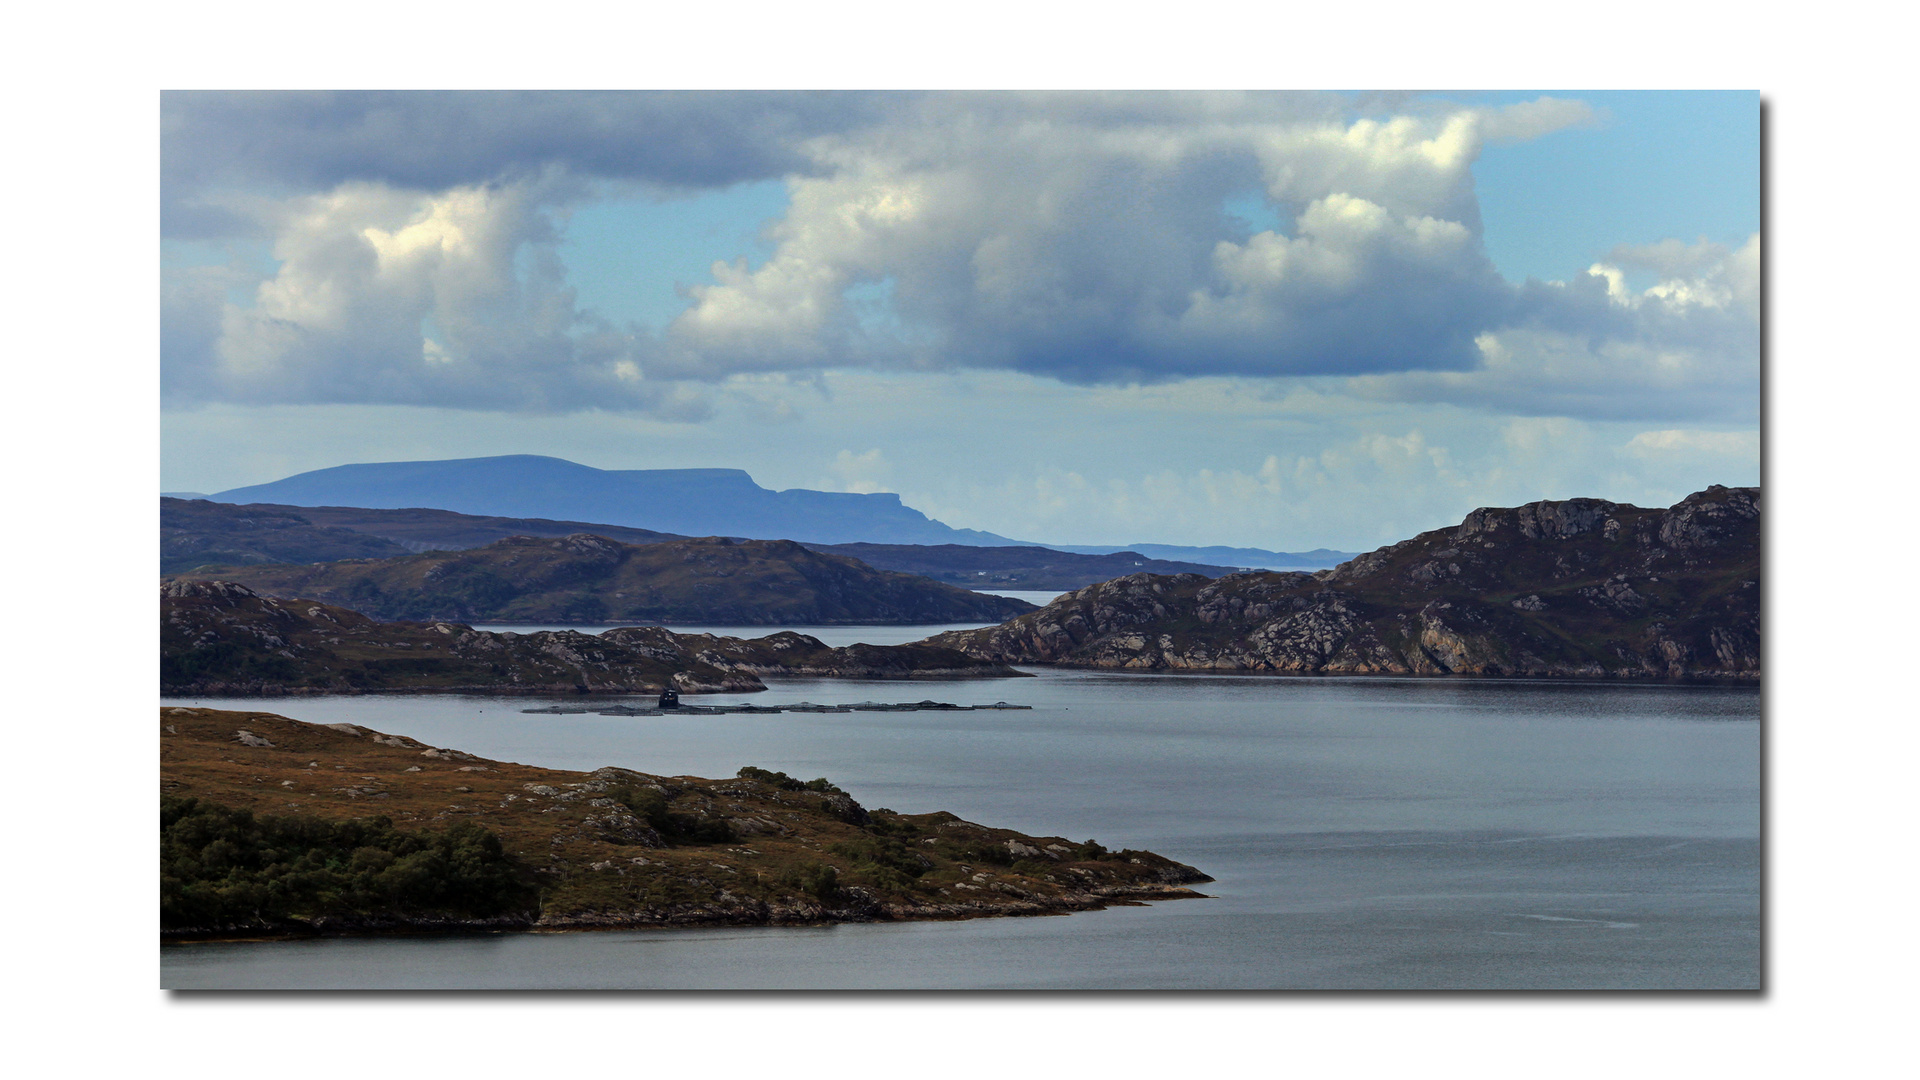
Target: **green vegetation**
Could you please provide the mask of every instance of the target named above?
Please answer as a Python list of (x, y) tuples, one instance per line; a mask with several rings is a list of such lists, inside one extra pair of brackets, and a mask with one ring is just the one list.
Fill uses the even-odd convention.
[(748, 766), (727, 780), (654, 775), (612, 766), (583, 774), (478, 758), (352, 725), (313, 725), (266, 713), (166, 707), (160, 713), (163, 933), (169, 937), (360, 933), (451, 928), (456, 921), (491, 919), (493, 925), (564, 926), (774, 924), (880, 918), (960, 917), (1081, 910), (1119, 898), (1193, 895), (1176, 884), (1206, 880), (1197, 870), (1146, 852), (1107, 853), (1097, 845), (991, 828), (941, 812), (905, 816), (889, 809), (866, 810), (836, 784)]
[(735, 830), (724, 820), (701, 814), (672, 813), (666, 796), (652, 788), (630, 784), (621, 784), (607, 788), (606, 796), (625, 806), (660, 834), (670, 844), (719, 844), (736, 842), (739, 838)]
[(188, 686), (207, 680), (249, 683), (295, 683), (303, 676), (299, 665), (286, 657), (231, 641), (216, 641), (192, 647), (169, 650), (163, 648), (160, 659), (161, 680), (163, 687)]
[(385, 816), (340, 821), (311, 816), (260, 816), (201, 798), (161, 797), (161, 913), (163, 929), (277, 927), (322, 916), (481, 919), (533, 915), (538, 899), (525, 866), (506, 853), (494, 832), (468, 821), (444, 830), (401, 831)]
[(841, 789), (823, 777), (803, 782), (783, 772), (766, 770), (751, 766), (743, 766), (736, 774), (737, 778), (749, 779), (768, 784), (789, 791), (798, 791), (805, 790), (826, 793), (844, 793)]

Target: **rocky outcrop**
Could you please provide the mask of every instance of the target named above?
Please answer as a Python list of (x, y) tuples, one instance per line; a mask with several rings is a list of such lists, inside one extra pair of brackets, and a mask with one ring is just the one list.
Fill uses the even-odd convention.
[(1714, 486), (1662, 511), (1586, 498), (1475, 510), (1458, 526), (1429, 532), (1317, 573), (1242, 573), (1212, 581), (1192, 575), (1133, 575), (1081, 589), (1036, 612), (995, 627), (938, 635), (927, 642), (991, 660), (1129, 669), (1352, 674), (1469, 674), (1585, 677), (1758, 678), (1760, 670), (1760, 490)]
[(245, 585), (224, 581), (175, 580), (161, 586), (161, 692), (179, 695), (237, 695), (425, 690), (548, 693), (652, 694), (670, 686), (682, 692), (765, 690), (761, 675), (906, 678), (1019, 675), (1002, 664), (927, 645), (828, 647), (815, 638), (790, 632), (759, 640), (676, 634), (659, 627), (621, 628), (594, 636), (570, 630), (520, 634), (480, 631), (456, 622), (382, 623), (353, 610), (308, 600), (261, 596)]

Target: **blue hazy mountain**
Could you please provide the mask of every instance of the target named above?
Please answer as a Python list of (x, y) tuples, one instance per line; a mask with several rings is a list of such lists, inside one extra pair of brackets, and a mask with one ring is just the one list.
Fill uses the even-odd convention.
[(298, 506), (344, 506), (382, 509), (431, 508), (478, 515), (596, 522), (691, 536), (729, 536), (829, 544), (848, 543), (997, 546), (1026, 544), (989, 533), (950, 527), (904, 505), (896, 493), (862, 494), (795, 489), (776, 491), (761, 487), (744, 471), (733, 469), (603, 470), (547, 456), (516, 455), (470, 459), (354, 464), (306, 472), (277, 481), (223, 491), (209, 498), (221, 503), (271, 503)]
[(1312, 570), (1330, 568), (1356, 557), (1359, 553), (1320, 548), (1304, 552), (1279, 552), (1262, 549), (1219, 546), (1200, 547), (1154, 544), (1134, 544), (1123, 546), (1049, 545), (1056, 550), (1091, 555), (1107, 555), (1128, 550), (1154, 559), (1181, 561), (1217, 566), (1282, 570)]

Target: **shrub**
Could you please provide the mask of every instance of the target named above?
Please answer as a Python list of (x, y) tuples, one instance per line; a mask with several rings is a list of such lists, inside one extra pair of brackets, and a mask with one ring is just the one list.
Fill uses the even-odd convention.
[(823, 793), (843, 793), (841, 789), (823, 777), (808, 781), (801, 781), (783, 772), (767, 770), (751, 766), (744, 766), (735, 773), (737, 777), (765, 783), (783, 790), (794, 791), (806, 790)]
[(863, 840), (835, 843), (828, 846), (828, 851), (852, 860), (857, 870), (863, 870), (869, 867), (881, 867), (908, 879), (917, 878), (933, 867), (933, 863), (896, 840), (883, 839), (879, 840)]
[(787, 875), (786, 883), (823, 902), (827, 902), (837, 897), (840, 891), (837, 869), (829, 864), (810, 863)]
[(626, 784), (611, 786), (606, 791), (607, 796), (624, 805), (669, 841), (700, 844), (730, 843), (738, 840), (738, 834), (726, 820), (702, 815), (673, 813), (665, 796), (649, 787)]
[(316, 916), (421, 916), (479, 918), (530, 913), (538, 906), (529, 871), (504, 851), (496, 834), (469, 821), (442, 831), (400, 831), (386, 816), (337, 822), (310, 816), (255, 816), (249, 811), (194, 798), (163, 797), (161, 829), (161, 899), (163, 928), (269, 927)]

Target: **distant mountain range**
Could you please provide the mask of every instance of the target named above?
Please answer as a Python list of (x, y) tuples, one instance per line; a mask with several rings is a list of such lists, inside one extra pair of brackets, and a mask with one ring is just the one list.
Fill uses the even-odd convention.
[[(897, 494), (859, 494), (795, 489), (775, 491), (758, 486), (746, 472), (734, 469), (602, 470), (552, 457), (515, 455), (455, 460), (355, 464), (307, 472), (269, 483), (226, 490), (205, 498), (222, 504), (267, 504), (303, 508), (434, 509), (481, 517), (548, 520), (587, 527), (568, 531), (595, 531), (604, 526), (618, 526), (663, 535), (788, 539), (812, 545), (952, 545), (978, 547), (1048, 546), (976, 530), (953, 528), (903, 504)], [(1229, 568), (1314, 569), (1333, 566), (1353, 555), (1324, 549), (1298, 554), (1249, 548), (1137, 545), (1122, 547), (1051, 546), (1054, 551), (1103, 556), (1131, 551), (1153, 559)], [(1050, 588), (1052, 584), (993, 582), (1003, 588)], [(1168, 567), (1141, 567), (1171, 573)]]
[[(1056, 550), (1093, 555), (1107, 555), (1126, 552), (1136, 553), (1152, 559), (1182, 561), (1217, 567), (1241, 569), (1312, 570), (1331, 568), (1361, 554), (1321, 548), (1305, 552), (1278, 552), (1261, 549), (1218, 546), (1195, 547), (1157, 544), (1134, 544), (1123, 547), (1103, 546), (1059, 545)], [(1157, 574), (1167, 571), (1151, 570)]]
[(1466, 674), (1556, 677), (1759, 679), (1761, 668), (1761, 517), (1759, 489), (1713, 486), (1663, 510), (1584, 498), (1474, 510), (1459, 526), (1427, 532), (1320, 573), (1262, 572), (1222, 576), (1137, 574), (1086, 587), (1000, 626), (938, 635), (927, 643), (1010, 664), (1042, 663), (1137, 670), (1266, 671), (1302, 674)]
[[(230, 504), (161, 497), (161, 574), (172, 575), (224, 567), (319, 563), (478, 548), (513, 536), (559, 538), (580, 534), (597, 535), (627, 544), (649, 544), (690, 538), (622, 526), (531, 518), (487, 517), (434, 509), (374, 509), (347, 507), (300, 507), (277, 504)], [(855, 558), (879, 570), (915, 574), (971, 589), (1063, 591), (1130, 573), (1199, 573), (1218, 577), (1226, 569), (1203, 564), (1152, 559), (1130, 552), (1101, 555), (1069, 553), (1038, 546), (807, 544), (809, 551)]]
[(949, 527), (903, 505), (898, 495), (762, 489), (745, 471), (732, 469), (602, 470), (552, 457), (516, 455), (486, 458), (344, 465), (300, 474), (270, 483), (233, 489), (211, 496), (215, 502), (380, 508), (438, 508), (472, 515), (541, 518), (605, 523), (689, 536), (734, 536), (819, 543), (947, 544), (1002, 545), (1019, 543), (990, 533)]

